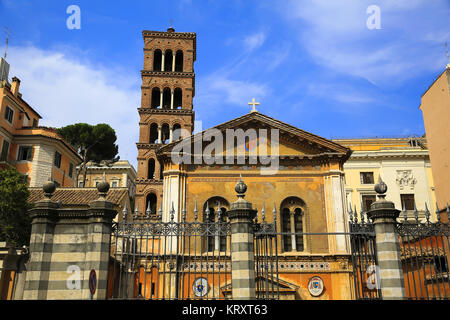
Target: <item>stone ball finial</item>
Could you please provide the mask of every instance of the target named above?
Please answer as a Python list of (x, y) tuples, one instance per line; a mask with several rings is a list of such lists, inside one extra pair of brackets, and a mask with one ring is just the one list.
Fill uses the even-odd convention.
[(52, 196), (56, 189), (56, 185), (52, 180), (48, 180), (48, 181), (44, 183), (42, 189), (43, 187), (44, 195), (48, 198), (50, 198)]
[(240, 174), (240, 179), (236, 185), (235, 188), (235, 190), (238, 194), (238, 196), (244, 196), (246, 191), (247, 191), (247, 186), (242, 179), (242, 177)]
[(110, 186), (108, 182), (106, 181), (102, 181), (97, 184), (97, 189), (99, 193), (99, 195), (105, 197), (110, 188)]
[(377, 184), (375, 184), (374, 189), (378, 194), (379, 196), (384, 195), (387, 191), (388, 187), (382, 180), (380, 175)]

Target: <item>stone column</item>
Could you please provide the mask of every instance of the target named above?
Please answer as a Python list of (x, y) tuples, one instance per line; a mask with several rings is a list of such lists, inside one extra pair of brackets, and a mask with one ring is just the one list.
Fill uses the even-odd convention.
[(162, 110), (163, 106), (163, 90), (164, 92), (163, 88), (160, 92), (160, 107)]
[(174, 105), (174, 91), (175, 90), (171, 89), (171, 109), (173, 109)]
[(295, 211), (291, 211), (289, 212), (290, 216), (290, 227), (292, 235), (291, 234), (292, 251), (297, 251), (296, 241), (295, 226)]
[(165, 71), (165, 52), (162, 52), (162, 60), (161, 71)]
[(395, 226), (396, 220), (399, 216), (400, 210), (395, 209), (394, 203), (385, 200), (385, 194), (387, 190), (387, 185), (382, 181), (380, 176), (378, 183), (375, 186), (375, 190), (378, 194), (379, 200), (371, 204), (370, 209), (366, 215), (373, 221), (376, 237), (375, 239), (381, 283), (380, 282), (382, 300), (406, 299), (405, 289), (398, 235)]
[(171, 125), (169, 128), (169, 142), (170, 144), (173, 140), (173, 128)]
[(252, 300), (256, 299), (255, 279), (254, 242), (253, 220), (256, 216), (256, 210), (252, 209), (252, 204), (244, 199), (245, 194), (247, 187), (241, 178), (235, 188), (238, 195), (238, 200), (231, 204), (231, 209), (227, 212), (231, 227), (231, 249), (232, 271), (232, 298), (235, 300)]
[(175, 70), (175, 60), (176, 54), (173, 53), (172, 56), (173, 56), (172, 59), (172, 72), (176, 71)]
[(58, 212), (60, 204), (51, 200), (51, 197), (56, 188), (55, 184), (50, 180), (43, 185), (45, 199), (38, 201), (29, 212), (32, 222), (32, 227), (30, 241), (30, 258), (26, 278), (23, 299), (28, 300), (43, 300), (47, 299), (50, 279), (50, 265), (52, 256), (55, 224), (57, 220)]
[(162, 142), (162, 134), (161, 130), (162, 130), (161, 126), (158, 126), (158, 143), (161, 144)]

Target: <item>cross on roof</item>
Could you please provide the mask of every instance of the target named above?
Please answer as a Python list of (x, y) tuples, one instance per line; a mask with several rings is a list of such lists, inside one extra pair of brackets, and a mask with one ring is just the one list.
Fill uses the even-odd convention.
[(248, 103), (248, 105), (252, 105), (253, 107), (251, 111), (252, 112), (257, 112), (256, 108), (255, 107), (256, 105), (260, 105), (260, 103), (259, 102), (255, 102), (255, 98), (252, 98), (252, 101)]

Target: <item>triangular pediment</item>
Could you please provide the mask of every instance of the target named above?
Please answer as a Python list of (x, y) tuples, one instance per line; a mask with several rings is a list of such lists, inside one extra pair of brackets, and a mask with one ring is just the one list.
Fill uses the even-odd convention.
[[(267, 132), (267, 145), (270, 150), (272, 143), (272, 139), (271, 130), (278, 130), (278, 137), (279, 155), (282, 157), (307, 157), (311, 158), (323, 155), (335, 155), (347, 159), (351, 153), (349, 149), (332, 141), (316, 135), (280, 121), (258, 112), (252, 112), (248, 114), (221, 124), (209, 129), (183, 139), (183, 143), (191, 143), (213, 131), (220, 131), (224, 139), (223, 148), (224, 155), (227, 151), (226, 143), (227, 131), (234, 130), (234, 131), (241, 130), (248, 133), (252, 130), (256, 133), (256, 138), (246, 138), (246, 148), (251, 142), (255, 145), (259, 145), (260, 141), (264, 141), (264, 137), (261, 138), (263, 131)], [(175, 145), (181, 142), (176, 141), (164, 146), (159, 150), (159, 154), (169, 153)], [(214, 140), (204, 141), (204, 146), (209, 143)]]

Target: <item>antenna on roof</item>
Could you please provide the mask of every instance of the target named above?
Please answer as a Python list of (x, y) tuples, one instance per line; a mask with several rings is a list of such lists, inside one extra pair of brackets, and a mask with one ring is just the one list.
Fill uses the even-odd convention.
[(7, 57), (7, 51), (8, 47), (9, 37), (11, 36), (11, 32), (9, 28), (8, 27), (4, 27), (4, 32), (6, 35), (6, 45), (5, 50), (4, 57), (5, 61)]

